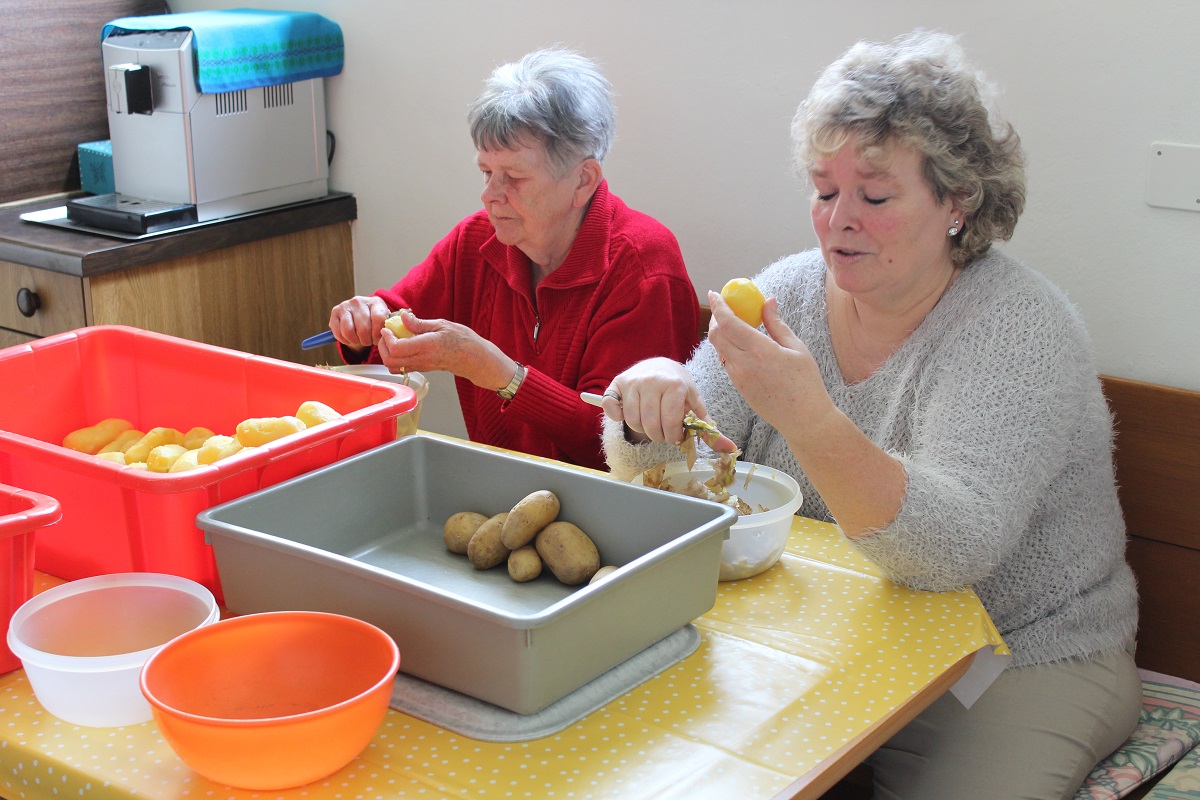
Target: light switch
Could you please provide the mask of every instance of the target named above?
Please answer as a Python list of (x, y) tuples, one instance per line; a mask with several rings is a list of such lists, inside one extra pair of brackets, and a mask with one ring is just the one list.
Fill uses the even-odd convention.
[(1151, 145), (1147, 172), (1146, 201), (1151, 206), (1200, 212), (1200, 146), (1157, 142)]

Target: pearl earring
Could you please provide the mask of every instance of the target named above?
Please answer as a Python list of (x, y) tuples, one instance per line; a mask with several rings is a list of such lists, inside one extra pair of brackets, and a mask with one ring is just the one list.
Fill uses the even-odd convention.
[(948, 236), (952, 237), (958, 234), (960, 230), (960, 221), (956, 219), (948, 230)]

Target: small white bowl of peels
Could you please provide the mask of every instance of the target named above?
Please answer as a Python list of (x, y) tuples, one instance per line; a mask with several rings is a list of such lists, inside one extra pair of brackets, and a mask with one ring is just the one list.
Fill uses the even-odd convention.
[(764, 465), (736, 462), (732, 482), (722, 490), (718, 481), (713, 481), (716, 467), (702, 457), (690, 467), (683, 461), (667, 463), (634, 477), (633, 483), (703, 498), (727, 504), (739, 511), (739, 517), (730, 529), (728, 538), (723, 544), (719, 580), (730, 581), (758, 575), (778, 562), (790, 533), (793, 517), (803, 501), (798, 483), (788, 474)]

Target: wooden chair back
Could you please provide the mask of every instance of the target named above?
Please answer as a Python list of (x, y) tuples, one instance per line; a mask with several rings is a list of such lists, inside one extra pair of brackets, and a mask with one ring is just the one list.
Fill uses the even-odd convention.
[(1117, 433), (1115, 459), (1119, 494), (1129, 534), (1127, 556), (1138, 579), (1140, 600), (1137, 663), (1144, 668), (1200, 682), (1200, 463), (1200, 392), (1102, 375), (1103, 388), (1114, 418)]

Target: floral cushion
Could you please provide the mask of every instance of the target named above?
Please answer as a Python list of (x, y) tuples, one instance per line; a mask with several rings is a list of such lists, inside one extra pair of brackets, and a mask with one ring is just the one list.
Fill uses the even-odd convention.
[(1200, 684), (1142, 669), (1143, 705), (1139, 722), (1132, 735), (1122, 747), (1098, 764), (1075, 795), (1074, 800), (1114, 800), (1125, 796), (1142, 784), (1189, 755), (1195, 792), (1158, 795), (1159, 788), (1169, 783), (1165, 778), (1146, 799), (1186, 798), (1200, 800), (1200, 767), (1194, 749), (1200, 741)]
[(1194, 749), (1179, 761), (1161, 781), (1145, 796), (1143, 800), (1200, 800), (1200, 749)]

